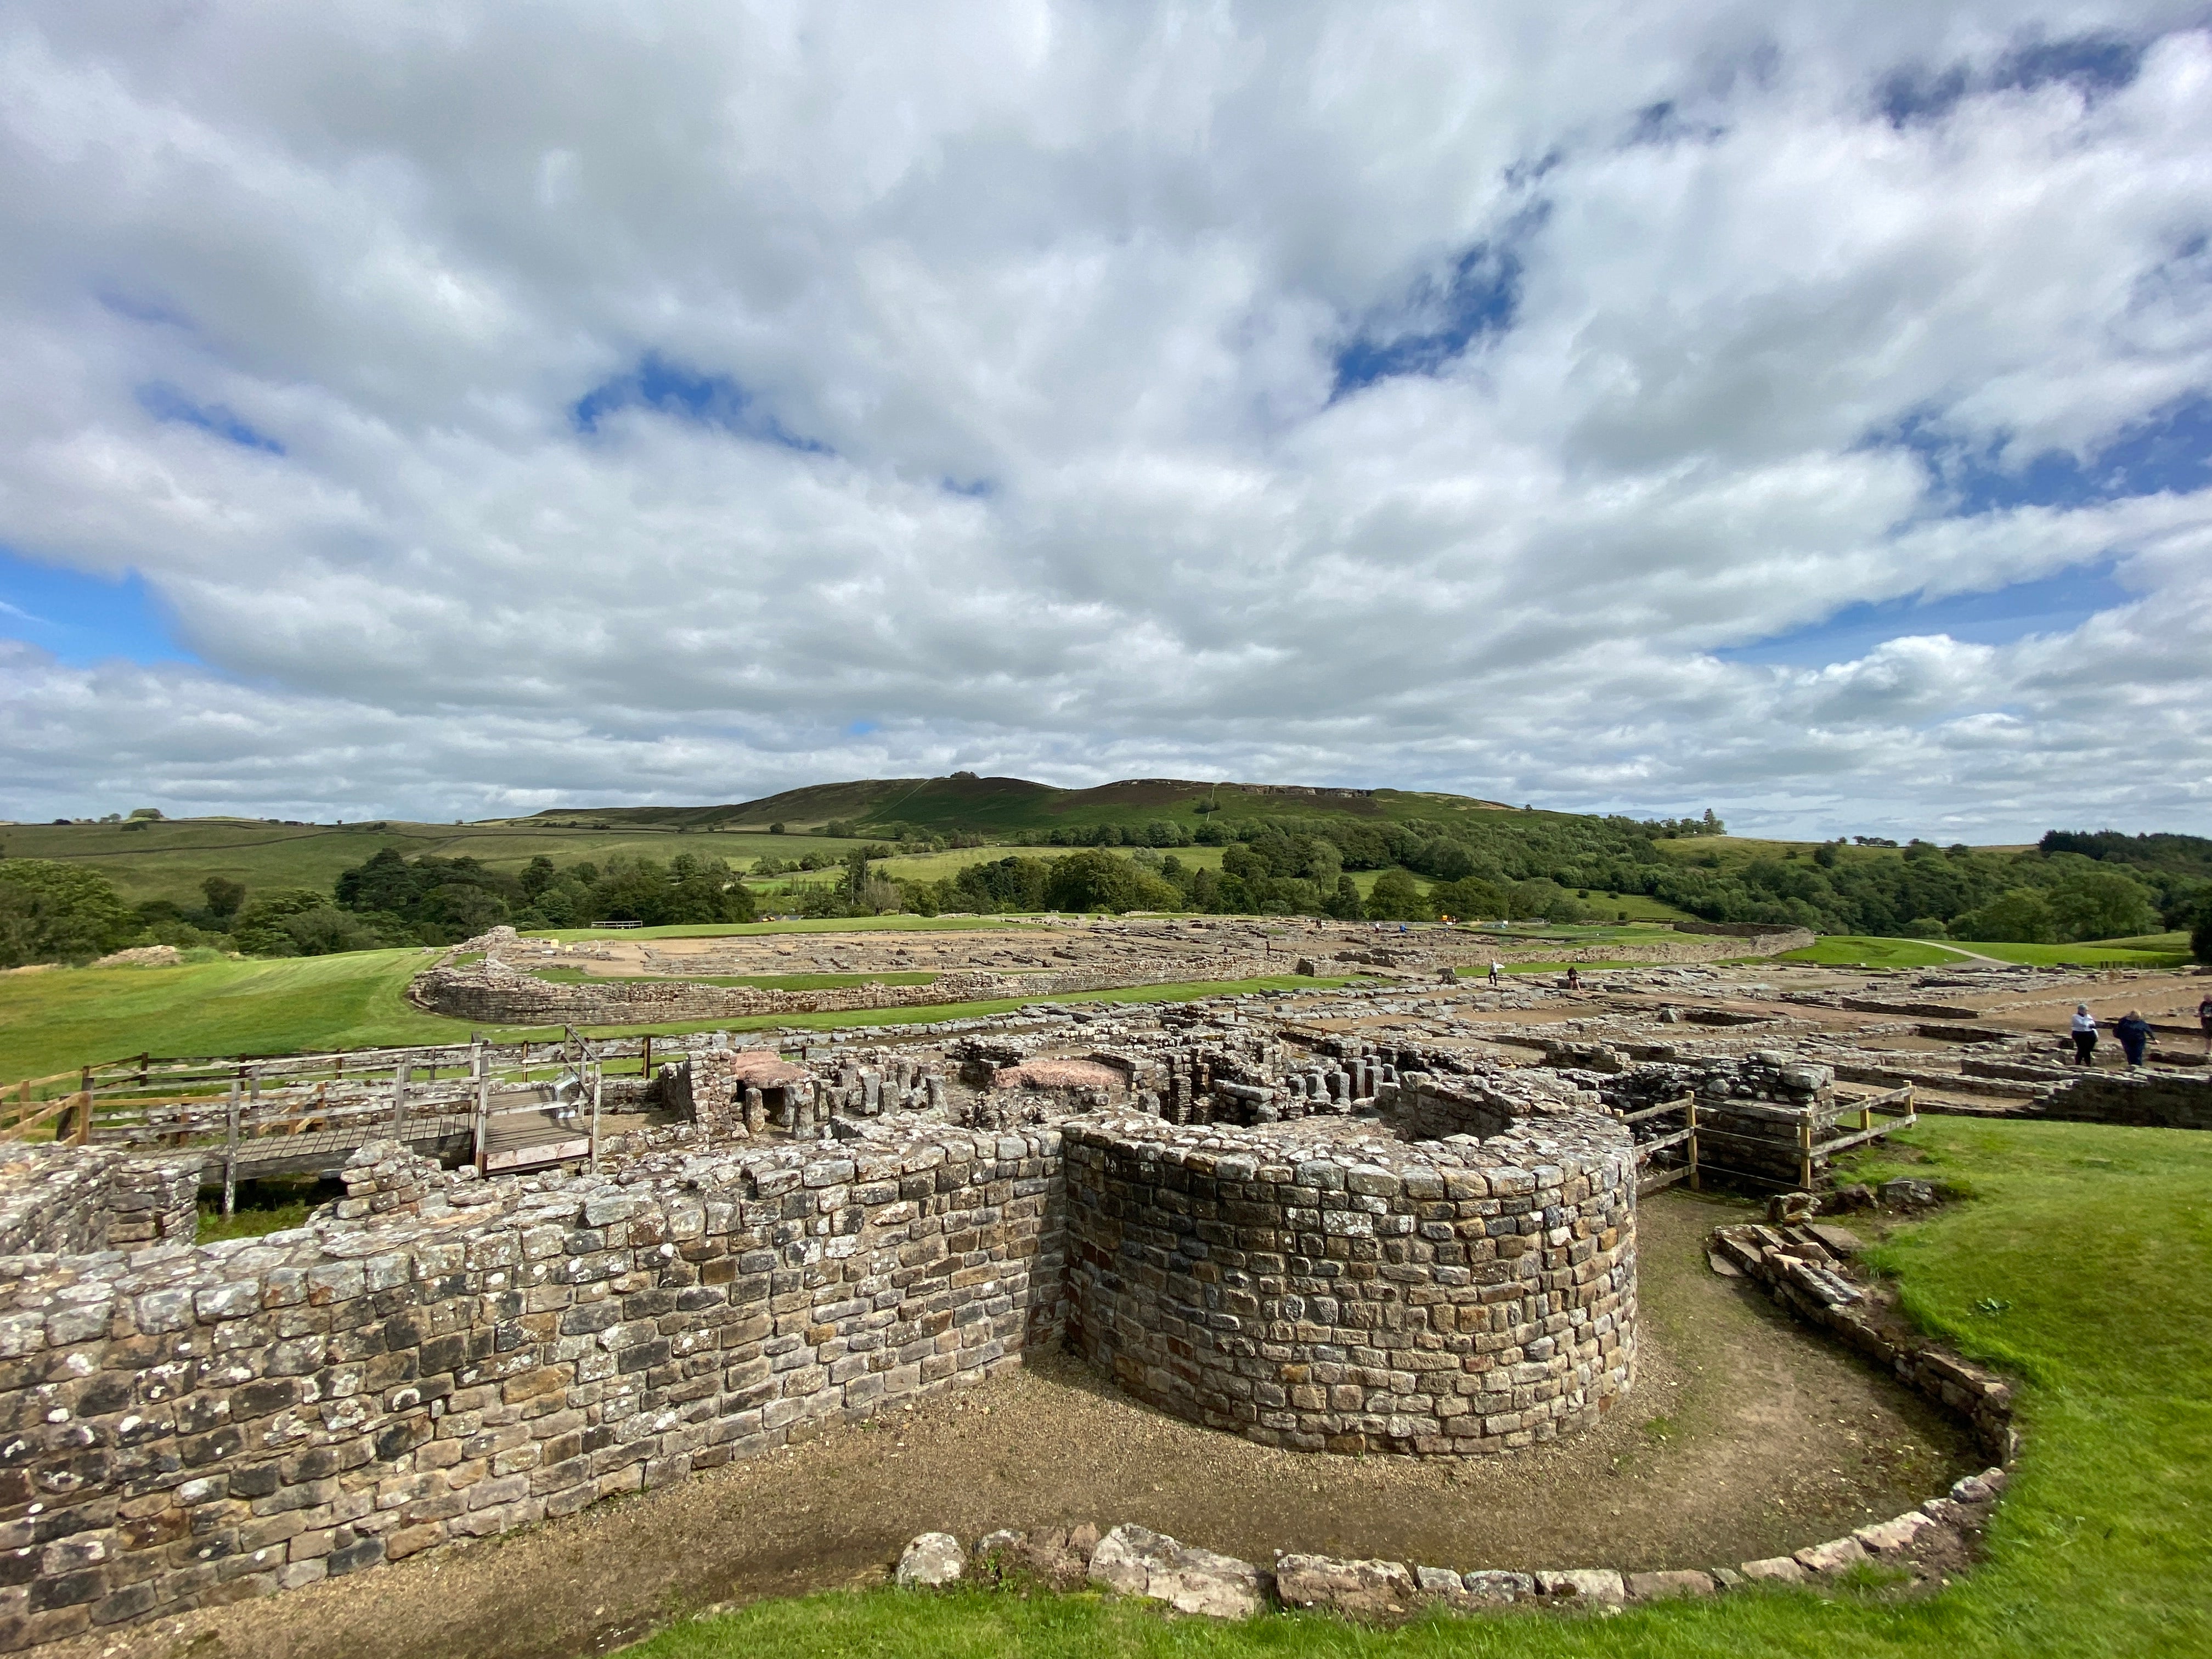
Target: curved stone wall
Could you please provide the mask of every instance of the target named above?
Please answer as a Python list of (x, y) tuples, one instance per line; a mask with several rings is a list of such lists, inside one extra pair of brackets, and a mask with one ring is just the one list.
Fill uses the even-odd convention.
[(1262, 1443), (1304, 1450), (1480, 1455), (1541, 1442), (1590, 1425), (1632, 1385), (1636, 1355), (1635, 1168), (1628, 1129), (1597, 1114), (1573, 1109), (1522, 1120), (1492, 1136), (1403, 1140), (1368, 1125), (1311, 1120), (1246, 1129), (1174, 1127), (1145, 1116), (1078, 1119), (1064, 1123), (1070, 1340), (1133, 1394), (1179, 1417)]

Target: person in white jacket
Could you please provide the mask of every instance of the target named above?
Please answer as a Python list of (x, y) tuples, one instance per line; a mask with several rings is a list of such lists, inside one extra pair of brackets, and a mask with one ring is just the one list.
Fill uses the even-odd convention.
[(2069, 1024), (2075, 1052), (2075, 1063), (2086, 1066), (2094, 1065), (2094, 1056), (2099, 1036), (2098, 1023), (2086, 1004), (2080, 1004)]

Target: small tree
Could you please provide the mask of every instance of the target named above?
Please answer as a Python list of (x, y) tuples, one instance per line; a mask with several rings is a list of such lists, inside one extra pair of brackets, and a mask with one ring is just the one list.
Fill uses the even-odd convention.
[(236, 915), (244, 902), (246, 890), (243, 884), (218, 876), (211, 876), (202, 882), (202, 890), (206, 901), (206, 909), (210, 916), (218, 920), (226, 920)]

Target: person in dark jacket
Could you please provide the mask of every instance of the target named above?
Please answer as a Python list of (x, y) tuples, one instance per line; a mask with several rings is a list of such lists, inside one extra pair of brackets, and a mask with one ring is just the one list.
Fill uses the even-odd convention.
[(2114, 1031), (2121, 1045), (2130, 1069), (2140, 1069), (2144, 1063), (2145, 1054), (2151, 1035), (2151, 1027), (2138, 1011), (2130, 1009), (2115, 1025)]

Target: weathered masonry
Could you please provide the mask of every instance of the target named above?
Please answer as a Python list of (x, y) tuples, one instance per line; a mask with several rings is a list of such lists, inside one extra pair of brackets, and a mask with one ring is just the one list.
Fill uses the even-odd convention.
[(1601, 1118), (1576, 1115), (1411, 1146), (1378, 1137), (1343, 1143), (1307, 1122), (1265, 1132), (1172, 1129), (1152, 1120), (1073, 1120), (1065, 1126), (1070, 1279), (1068, 1319), (1075, 1345), (1133, 1394), (1180, 1417), (1301, 1451), (1475, 1454), (1535, 1443), (1590, 1424), (1631, 1386), (1635, 1353), (1634, 1153), (1626, 1132)]
[(264, 1594), (571, 1511), (611, 1493), (653, 1486), (1017, 1361), (1027, 1343), (1057, 1340), (1062, 1308), (1056, 1131), (988, 1135), (940, 1127), (897, 1139), (635, 1160), (617, 1181), (486, 1182), (372, 1143), (382, 1188), (420, 1194), (371, 1220), (198, 1248), (167, 1243), (128, 1254), (20, 1255), (0, 1264), (0, 1626), (8, 1650), (195, 1605)]
[[(174, 1202), (153, 1212), (112, 1149), (47, 1147), (20, 1167), (92, 1160), (69, 1206), (18, 1206), (0, 1284), (0, 1648), (16, 1649), (210, 1602), (266, 1594), (570, 1512), (609, 1494), (655, 1486), (1019, 1363), (1034, 1345), (1074, 1340), (1163, 1408), (1264, 1441), (1302, 1448), (1451, 1454), (1500, 1450), (1573, 1430), (1616, 1399), (1634, 1375), (1633, 1148), (1627, 1130), (1545, 1073), (1434, 1079), (1363, 1048), (1300, 1068), (1279, 1039), (1232, 1018), (1158, 1049), (1012, 1064), (990, 1042), (963, 1051), (981, 1089), (901, 1061), (807, 1068), (704, 1049), (683, 1079), (697, 1121), (608, 1139), (599, 1176), (492, 1176), (442, 1168), (395, 1139), (362, 1144), (346, 1167), (348, 1195), (295, 1231), (194, 1248)], [(176, 1157), (171, 1200), (197, 1184), (200, 1157)], [(763, 1080), (782, 1092), (771, 1123)]]

